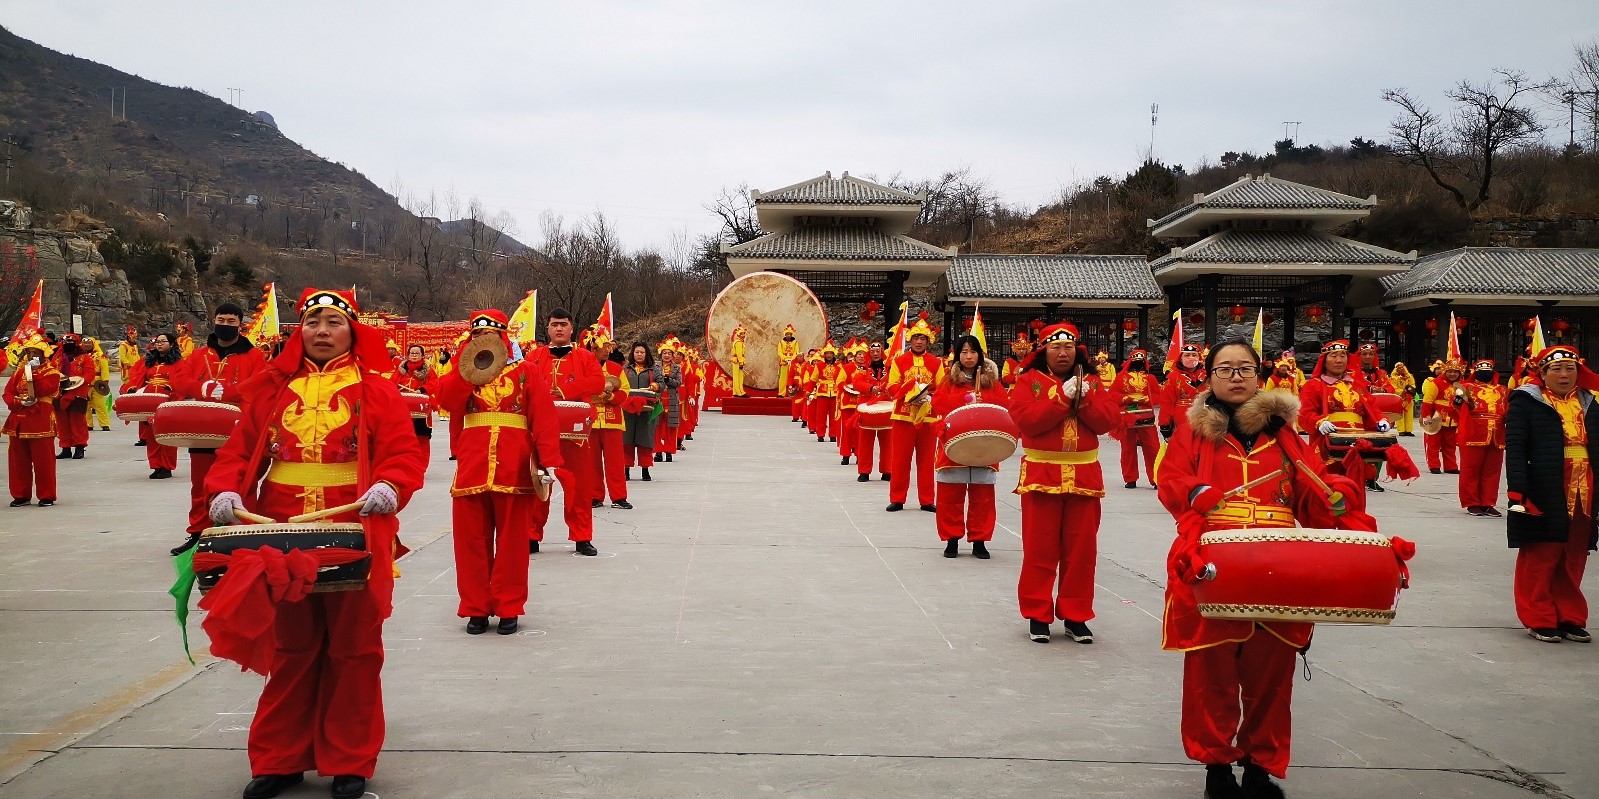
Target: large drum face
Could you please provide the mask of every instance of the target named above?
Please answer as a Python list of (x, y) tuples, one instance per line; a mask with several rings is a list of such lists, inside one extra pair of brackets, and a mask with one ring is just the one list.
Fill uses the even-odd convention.
[(777, 390), (780, 371), (778, 349), (784, 327), (790, 324), (794, 326), (800, 354), (825, 343), (828, 331), (826, 313), (819, 301), (804, 284), (788, 276), (770, 272), (756, 272), (733, 281), (714, 299), (707, 321), (707, 342), (710, 356), (727, 372), (732, 373), (731, 333), (741, 324), (745, 329), (746, 363), (744, 367), (744, 384), (748, 387), (763, 390)]

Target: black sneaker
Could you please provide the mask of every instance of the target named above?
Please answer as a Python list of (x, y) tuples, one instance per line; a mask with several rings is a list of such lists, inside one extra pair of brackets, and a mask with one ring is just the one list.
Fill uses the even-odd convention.
[(673, 462), (673, 453), (666, 453), (665, 456), (665, 461), (669, 463)]
[(510, 617), (501, 617), (496, 627), (497, 634), (506, 635), (514, 634), (518, 628), (518, 617), (512, 616)]
[(1093, 643), (1093, 635), (1091, 631), (1085, 623), (1066, 620), (1062, 620), (1067, 634), (1074, 641), (1081, 644), (1089, 644)]
[(1131, 482), (1127, 482), (1124, 484), (1124, 488), (1129, 489), (1137, 489), (1137, 484), (1136, 480)]
[(591, 509), (598, 509), (604, 507), (604, 502), (600, 499), (592, 499), (591, 502)]
[(530, 554), (537, 554), (540, 549), (540, 542), (537, 540), (530, 540), (529, 545), (529, 550)]
[(278, 796), (282, 791), (303, 781), (303, 773), (280, 775), (262, 775), (254, 777), (247, 785), (242, 794), (245, 799), (271, 799)]
[(1445, 469), (1444, 474), (1457, 475), (1460, 473), (1458, 469)]
[(107, 426), (102, 426), (98, 429), (103, 432), (108, 432), (112, 429), (111, 428)]
[(1528, 632), (1530, 636), (1539, 641), (1551, 643), (1557, 643), (1561, 641), (1563, 637), (1561, 630), (1554, 628), (1529, 628)]
[(1559, 634), (1566, 640), (1581, 643), (1592, 643), (1592, 637), (1588, 631), (1574, 623), (1563, 622), (1558, 625)]
[(850, 465), (850, 460), (849, 456), (842, 456), (840, 464), (843, 465)]
[[(134, 444), (134, 446), (139, 447), (147, 447), (147, 441), (141, 438), (137, 440)], [(453, 455), (452, 458), (453, 461)]]
[(866, 473), (858, 474), (857, 482), (865, 483), (871, 481), (870, 475)]
[(172, 473), (170, 469), (162, 468), (157, 468), (149, 475), (149, 479), (168, 479), (172, 477)]
[(1492, 506), (1482, 506), (1481, 508), (1483, 516), (1498, 518), (1502, 518), (1502, 513)]
[(56, 457), (56, 459), (68, 459), (72, 457), (72, 453), (71, 448), (62, 448)]
[(1033, 642), (1042, 643), (1048, 643), (1050, 640), (1050, 624), (1034, 620), (1029, 620), (1029, 637)]
[(954, 558), (958, 556), (959, 552), (959, 545), (961, 538), (947, 540), (943, 555), (946, 558)]
[(1368, 491), (1382, 493), (1386, 491), (1377, 480), (1366, 480), (1366, 487)]
[(981, 541), (972, 541), (972, 553), (975, 558), (980, 559), (990, 559), (990, 554), (986, 548), (985, 542)]
[(31, 498), (20, 498), (18, 499), (14, 499), (9, 503), (9, 507), (14, 508), (31, 505)]
[(888, 512), (897, 512), (903, 510), (905, 504), (898, 502), (892, 502), (884, 509)]
[(1466, 510), (1468, 515), (1475, 516), (1484, 516), (1485, 514), (1481, 512), (1480, 508), (1477, 506), (1469, 506)]
[(828, 442), (831, 443), (837, 443), (837, 438), (833, 436), (829, 436), (828, 438)]
[(1242, 799), (1244, 795), (1234, 775), (1231, 764), (1206, 765), (1206, 777), (1204, 795), (1207, 799)]
[(890, 481), (891, 477), (890, 473), (884, 472), (880, 474), (880, 480), (886, 482)]
[(330, 786), (330, 799), (361, 799), (366, 793), (366, 779), (358, 775), (343, 775), (335, 777)]
[(649, 482), (653, 480), (652, 479), (650, 472), (648, 468), (644, 468), (640, 471), (642, 471), (641, 480), (645, 482)]
[(578, 554), (586, 556), (597, 556), (598, 552), (591, 541), (580, 541), (575, 543), (575, 550)]
[(86, 452), (86, 447), (82, 446), (78, 446), (73, 449), (72, 459), (84, 459)]
[(694, 440), (691, 434), (686, 436), (685, 435), (685, 440), (688, 441), (692, 441)]
[(466, 632), (471, 635), (479, 635), (485, 633), (488, 627), (488, 616), (473, 616), (468, 618), (466, 628)]
[(1437, 475), (1442, 474), (1442, 470), (1438, 468), (1430, 468), (1429, 470), (1431, 474)]
[(1241, 783), (1241, 796), (1247, 799), (1284, 799), (1285, 795), (1280, 786), (1275, 783), (1264, 769), (1256, 764), (1250, 762), (1244, 764), (1243, 777)]
[(51, 507), (55, 505), (55, 500), (40, 500), (38, 506), (42, 508), (45, 507)]
[(919, 506), (921, 511), (928, 512), (936, 512), (936, 504), (923, 504)]
[(634, 506), (625, 499), (619, 499), (617, 500), (613, 500), (610, 507), (616, 509), (632, 510)]
[(816, 439), (818, 443), (825, 443), (826, 439), (822, 436), (818, 435)]

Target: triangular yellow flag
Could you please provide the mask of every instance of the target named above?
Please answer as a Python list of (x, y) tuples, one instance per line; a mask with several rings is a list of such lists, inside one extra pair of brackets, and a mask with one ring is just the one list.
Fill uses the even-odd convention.
[(528, 291), (509, 319), (508, 326), (508, 331), (512, 340), (525, 348), (536, 339), (538, 329), (537, 322), (538, 289)]
[(988, 348), (988, 343), (985, 330), (980, 311), (980, 302), (974, 306), (974, 314), (972, 324), (970, 330), (970, 334), (977, 339), (985, 354), (985, 358)]
[(1258, 313), (1252, 342), (1259, 358), (1264, 358), (1263, 340), (1264, 332), (1264, 310), (1262, 306)]
[(1536, 358), (1547, 346), (1541, 324), (1541, 320), (1539, 316), (1533, 317), (1533, 327), (1530, 352), (1530, 357)]

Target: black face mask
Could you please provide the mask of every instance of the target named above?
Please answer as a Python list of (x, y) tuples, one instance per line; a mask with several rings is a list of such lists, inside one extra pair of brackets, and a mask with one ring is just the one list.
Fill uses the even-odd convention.
[(70, 355), (75, 355), (80, 354), (81, 351), (78, 345), (74, 344), (66, 344), (63, 348), (66, 353)]
[(224, 342), (238, 339), (240, 328), (234, 325), (213, 325), (213, 333), (218, 341)]
[(1147, 368), (1146, 364), (1142, 361), (1134, 361), (1129, 366), (1129, 371), (1138, 372), (1144, 372)]
[(1490, 382), (1494, 373), (1489, 370), (1479, 370), (1474, 373), (1475, 379), (1480, 382)]

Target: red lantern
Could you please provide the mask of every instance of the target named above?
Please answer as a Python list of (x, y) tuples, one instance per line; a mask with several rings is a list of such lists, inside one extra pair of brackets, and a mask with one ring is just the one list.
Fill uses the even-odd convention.
[(1042, 330), (1044, 326), (1044, 321), (1040, 318), (1036, 318), (1029, 323), (1030, 329), (1036, 333)]
[(1523, 329), (1529, 332), (1533, 331), (1535, 327), (1536, 320), (1535, 318), (1529, 319), (1523, 322)]
[(1359, 338), (1364, 341), (1371, 341), (1374, 337), (1374, 330), (1370, 328), (1362, 328), (1359, 333)]
[(973, 325), (973, 319), (964, 319), (962, 322), (962, 328), (966, 331), (970, 331)]
[(874, 300), (868, 300), (860, 314), (860, 318), (862, 322), (870, 322), (882, 308), (881, 304)]
[(1325, 309), (1318, 305), (1310, 305), (1305, 310), (1307, 318), (1313, 323), (1317, 323), (1326, 313)]
[(1455, 322), (1457, 330), (1465, 330), (1468, 323), (1468, 319), (1464, 317), (1457, 317)]
[(1187, 321), (1191, 324), (1198, 325), (1202, 325), (1205, 321), (1205, 313), (1196, 311), (1189, 316)]
[(1138, 324), (1136, 320), (1129, 318), (1122, 321), (1122, 327), (1123, 331), (1129, 334), (1137, 332)]
[(1114, 326), (1109, 324), (1105, 324), (1101, 326), (1100, 331), (1102, 337), (1109, 338), (1114, 332)]
[(1431, 335), (1436, 335), (1440, 326), (1439, 321), (1435, 318), (1430, 318), (1426, 320), (1425, 326), (1430, 336)]
[(1399, 321), (1394, 323), (1392, 328), (1395, 333), (1401, 336), (1405, 335), (1408, 329), (1407, 323), (1403, 321)]
[(1557, 319), (1553, 322), (1552, 327), (1557, 337), (1561, 337), (1570, 330), (1571, 325), (1566, 319)]
[(1241, 321), (1247, 313), (1247, 308), (1240, 304), (1235, 304), (1230, 310), (1233, 321), (1237, 322)]
[(1264, 314), (1264, 322), (1266, 325), (1270, 325), (1275, 322), (1275, 317), (1270, 314)]

